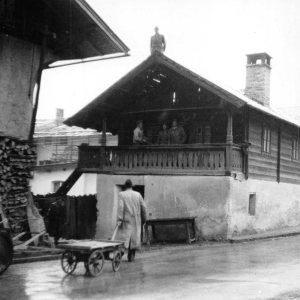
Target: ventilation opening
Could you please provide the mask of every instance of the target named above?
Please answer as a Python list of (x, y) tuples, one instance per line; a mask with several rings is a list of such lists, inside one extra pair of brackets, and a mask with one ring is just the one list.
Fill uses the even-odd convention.
[(249, 198), (249, 215), (255, 216), (256, 208), (256, 193), (250, 193)]

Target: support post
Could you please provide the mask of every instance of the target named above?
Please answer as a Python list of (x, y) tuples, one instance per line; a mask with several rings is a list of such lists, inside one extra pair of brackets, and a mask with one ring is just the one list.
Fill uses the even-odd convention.
[(106, 146), (107, 141), (106, 132), (106, 119), (104, 118), (102, 122), (102, 133), (101, 142), (101, 146)]
[(277, 174), (276, 174), (278, 184), (280, 182), (281, 160), (281, 127), (279, 124), (278, 131), (278, 143), (277, 160)]
[(231, 144), (233, 143), (233, 139), (232, 124), (232, 113), (230, 112), (228, 112), (227, 115), (228, 116), (227, 131), (226, 143), (230, 143)]
[(248, 141), (247, 142), (248, 144), (247, 149), (245, 149), (243, 157), (244, 157), (244, 167), (243, 165), (245, 178), (247, 180), (249, 176), (249, 146), (251, 145), (249, 142), (249, 137), (250, 119), (250, 111), (248, 106), (245, 110), (244, 119), (245, 130), (244, 133), (244, 142)]
[(42, 73), (44, 69), (45, 51), (47, 43), (48, 31), (48, 26), (46, 25), (44, 29), (44, 33), (40, 56), (39, 66), (37, 76), (37, 80), (36, 85), (37, 83), (37, 89), (34, 101), (34, 105), (31, 120), (30, 128), (28, 138), (28, 144), (32, 146), (33, 141), (33, 137), (35, 128), (35, 124), (38, 107), (39, 101), (40, 89), (41, 83)]

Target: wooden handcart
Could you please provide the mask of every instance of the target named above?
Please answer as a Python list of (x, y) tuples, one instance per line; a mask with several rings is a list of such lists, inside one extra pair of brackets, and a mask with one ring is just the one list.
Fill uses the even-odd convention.
[(72, 274), (75, 270), (78, 262), (83, 262), (85, 266), (87, 273), (95, 277), (100, 275), (103, 269), (105, 260), (108, 260), (112, 262), (112, 268), (115, 272), (119, 270), (122, 259), (122, 251), (124, 251), (124, 243), (119, 241), (97, 240), (92, 240), (88, 241), (75, 241), (64, 244), (59, 244), (58, 248), (66, 250), (62, 254), (61, 261), (61, 265), (64, 272), (68, 274)]

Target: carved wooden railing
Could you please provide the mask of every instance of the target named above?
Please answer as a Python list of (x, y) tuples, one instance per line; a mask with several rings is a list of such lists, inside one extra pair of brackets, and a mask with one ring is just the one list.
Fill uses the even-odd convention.
[(79, 146), (79, 168), (87, 172), (112, 173), (124, 173), (128, 174), (132, 173), (149, 174), (173, 174), (181, 173), (192, 174), (192, 173), (208, 175), (222, 175), (229, 174), (233, 171), (243, 172), (243, 156), (240, 146), (229, 144), (208, 144), (206, 145), (177, 145), (153, 146)]

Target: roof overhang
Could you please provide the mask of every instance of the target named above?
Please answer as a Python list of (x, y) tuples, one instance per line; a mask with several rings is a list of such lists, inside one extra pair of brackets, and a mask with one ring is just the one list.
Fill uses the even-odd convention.
[[(210, 92), (215, 98), (201, 108), (219, 108), (224, 109), (224, 107), (239, 109), (243, 107), (248, 107), (296, 126), (300, 127), (300, 122), (286, 115), (267, 106), (263, 106), (247, 97), (242, 93), (212, 80), (201, 76), (189, 70), (157, 51), (156, 50), (153, 54), (111, 86), (94, 100), (78, 112), (73, 116), (67, 119), (64, 123), (70, 126), (77, 126), (85, 128), (91, 128), (100, 131), (103, 118), (109, 118), (108, 129), (113, 132), (118, 132), (114, 129), (122, 118), (135, 112), (144, 113), (159, 113), (163, 110), (174, 110), (173, 106), (164, 107), (157, 105), (156, 110), (151, 108), (148, 102), (155, 102), (156, 98), (163, 103), (165, 95), (171, 92), (175, 92), (179, 89), (187, 95), (186, 98), (190, 97), (190, 92), (200, 88)], [(177, 108), (185, 111), (200, 108), (187, 102)], [(157, 77), (161, 75), (167, 76), (165, 77)], [(218, 97), (219, 101), (215, 101)]]
[[(159, 98), (160, 103), (157, 103), (156, 108), (159, 112), (160, 109), (169, 109), (162, 105), (164, 93), (169, 97), (170, 93), (179, 91), (187, 93), (192, 90), (196, 93), (198, 89), (204, 89), (233, 106), (239, 108), (245, 105), (245, 102), (213, 82), (191, 71), (175, 62), (159, 52), (156, 51), (143, 62), (119, 80), (89, 104), (73, 116), (67, 119), (64, 123), (70, 126), (79, 126), (85, 128), (91, 128), (99, 130), (101, 127), (101, 118), (113, 116), (112, 119), (116, 121), (116, 117), (127, 113), (155, 111), (155, 104), (151, 110), (150, 106), (151, 98)], [(195, 108), (195, 104), (185, 102), (177, 109), (191, 109)], [(169, 108), (174, 110), (171, 104)], [(141, 104), (144, 100), (145, 105)]]
[[(56, 55), (60, 56), (60, 59), (81, 59), (89, 57), (101, 56), (109, 54), (122, 53), (128, 53), (129, 49), (114, 33), (109, 27), (84, 0), (17, 0), (6, 2), (4, 1), (0, 2), (0, 31), (5, 33), (37, 44), (41, 44), (45, 35), (47, 36), (47, 47), (53, 50)], [(1, 7), (6, 5), (8, 7)]]

